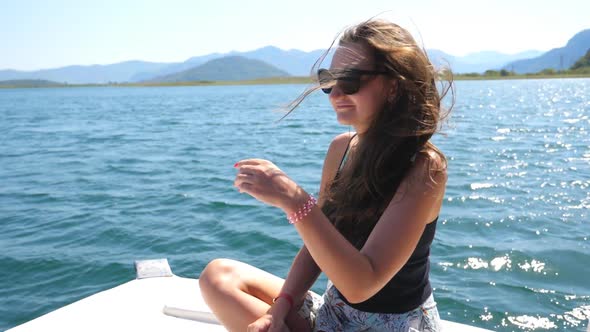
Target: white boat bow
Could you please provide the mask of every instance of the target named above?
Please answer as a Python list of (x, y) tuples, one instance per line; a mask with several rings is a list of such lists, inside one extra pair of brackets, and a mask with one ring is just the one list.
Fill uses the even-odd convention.
[[(153, 260), (136, 262), (138, 278), (113, 288), (92, 295), (11, 329), (6, 332), (61, 331), (209, 331), (226, 331), (211, 312), (201, 296), (198, 279), (178, 277), (172, 274), (166, 260)], [(455, 332), (483, 332), (488, 330), (443, 320), (443, 330)]]

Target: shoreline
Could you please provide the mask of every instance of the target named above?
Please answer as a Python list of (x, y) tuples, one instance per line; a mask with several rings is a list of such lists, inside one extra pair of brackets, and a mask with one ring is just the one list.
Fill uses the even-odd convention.
[[(40, 88), (68, 88), (91, 87), (164, 87), (187, 86), (217, 86), (240, 85), (270, 85), (293, 84), (312, 84), (313, 80), (309, 77), (282, 77), (280, 78), (268, 78), (238, 81), (198, 81), (176, 82), (133, 83), (114, 83), (92, 84), (33, 84), (22, 84), (2, 85), (0, 81), (0, 89)], [(565, 75), (561, 74), (549, 75), (544, 74), (496, 76), (474, 76), (462, 74), (453, 75), (453, 81), (510, 80), (549, 79), (589, 78), (590, 74), (573, 74)]]

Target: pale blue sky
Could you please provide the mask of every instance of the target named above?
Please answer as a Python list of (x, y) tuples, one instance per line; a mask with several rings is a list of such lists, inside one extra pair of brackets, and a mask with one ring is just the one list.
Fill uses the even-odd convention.
[(74, 0), (0, 0), (0, 69), (34, 70), (76, 64), (106, 64), (129, 60), (141, 60), (159, 62), (179, 62), (191, 57), (215, 52), (246, 51), (269, 45), (287, 49), (295, 48), (307, 51), (327, 47), (335, 36), (342, 28), (388, 10), (382, 17), (390, 19), (409, 29), (419, 39), (418, 30), (426, 48), (440, 49), (453, 55), (464, 55), (471, 52), (490, 50), (512, 53), (533, 49), (544, 50), (562, 46), (577, 32), (590, 28), (590, 0), (562, 0), (558, 1), (538, 0), (449, 0), (445, 1), (423, 0), (360, 0), (356, 1), (306, 0), (283, 1), (257, 0), (108, 0), (96, 1)]

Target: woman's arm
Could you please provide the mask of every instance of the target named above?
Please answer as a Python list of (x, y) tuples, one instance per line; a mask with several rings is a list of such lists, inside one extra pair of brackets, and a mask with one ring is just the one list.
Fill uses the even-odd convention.
[[(291, 311), (296, 311), (301, 303), (304, 299), (307, 292), (313, 285), (317, 279), (321, 271), (309, 252), (305, 245), (304, 245), (297, 254), (293, 262), (281, 291), (293, 296), (294, 305)], [(329, 185), (335, 176), (339, 163), (339, 156), (343, 154), (349, 141), (350, 134), (346, 133), (338, 136), (331, 143), (325, 158), (322, 173), (319, 191), (318, 207), (321, 207), (324, 202), (324, 195)], [(282, 311), (278, 307), (274, 310), (279, 310), (284, 313), (284, 308), (289, 306), (282, 306)], [(278, 298), (276, 303), (283, 302), (286, 300)]]
[[(329, 221), (319, 207), (314, 207), (308, 216), (294, 225), (314, 260), (349, 302), (354, 303), (363, 302), (379, 291), (405, 264), (414, 250), (427, 224), (437, 216), (441, 206), (446, 183), (446, 172), (442, 171), (430, 176), (427, 165), (434, 156), (417, 158), (414, 166), (401, 184), (398, 191), (379, 220), (363, 248), (359, 251), (344, 238)], [(307, 194), (300, 192), (297, 198), (293, 199), (291, 206), (284, 208), (286, 213), (292, 213), (301, 206)]]
[[(443, 161), (433, 153), (427, 156), (421, 155), (417, 157), (416, 161), (372, 231), (363, 248), (359, 251), (344, 238), (330, 222), (318, 206), (314, 206), (310, 213), (295, 226), (312, 258), (350, 303), (356, 303), (365, 301), (381, 289), (405, 264), (414, 250), (428, 222), (432, 221), (438, 214), (441, 206), (446, 184), (446, 170), (442, 167)], [(238, 162), (239, 171), (234, 185), (242, 192), (246, 192), (261, 201), (281, 208), (288, 214), (295, 212), (307, 201), (309, 195), (274, 164), (266, 160), (258, 159), (249, 159)], [(432, 174), (429, 169), (429, 163), (435, 163), (434, 169), (443, 169)]]
[(277, 314), (281, 317), (286, 317), (289, 312), (296, 312), (305, 298), (306, 293), (312, 286), (317, 279), (321, 271), (315, 262), (305, 246), (303, 246), (296, 256), (289, 271), (286, 279), (281, 290), (281, 293), (287, 293), (293, 297), (294, 304), (291, 308), (289, 302), (284, 297), (279, 297), (276, 302), (271, 308), (270, 312)]

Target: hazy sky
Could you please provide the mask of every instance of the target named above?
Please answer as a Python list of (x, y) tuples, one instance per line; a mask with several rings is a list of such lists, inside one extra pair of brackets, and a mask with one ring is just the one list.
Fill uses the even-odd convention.
[(293, 0), (289, 1), (239, 0), (106, 0), (96, 1), (74, 0), (0, 0), (0, 69), (34, 70), (76, 64), (106, 64), (129, 60), (141, 60), (157, 62), (179, 62), (191, 57), (215, 52), (246, 51), (270, 45), (286, 49), (299, 49), (307, 51), (327, 47), (338, 32), (345, 27), (386, 11), (381, 17), (392, 20), (407, 28), (430, 49), (436, 48), (453, 55), (489, 50), (511, 53), (534, 49), (543, 51), (562, 46), (577, 32), (590, 28), (590, 0), (562, 0), (558, 1), (538, 0), (449, 0), (445, 1), (423, 0)]

